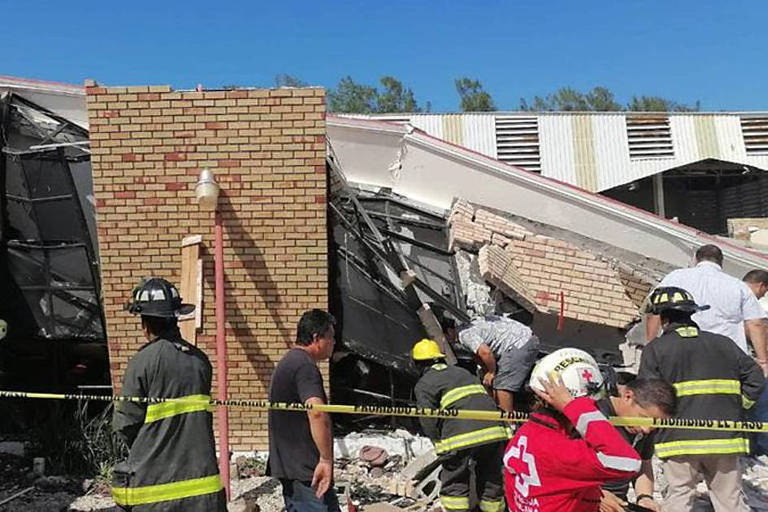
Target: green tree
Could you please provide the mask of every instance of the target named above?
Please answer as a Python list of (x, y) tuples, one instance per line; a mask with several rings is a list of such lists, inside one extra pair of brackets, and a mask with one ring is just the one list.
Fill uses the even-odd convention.
[[(336, 88), (328, 92), (328, 101), (329, 111), (340, 113), (358, 113), (362, 114), (379, 113), (418, 112), (423, 111), (418, 105), (412, 90), (404, 86), (401, 81), (391, 76), (384, 76), (379, 80), (382, 87), (381, 93), (376, 87), (357, 83), (349, 76), (341, 79)], [(431, 106), (427, 101), (427, 112)]]
[(682, 104), (656, 96), (633, 96), (631, 102), (625, 106), (616, 101), (613, 92), (601, 85), (585, 93), (581, 92), (569, 87), (564, 87), (552, 94), (542, 97), (536, 96), (529, 102), (523, 97), (520, 101), (520, 109), (527, 111), (659, 111), (699, 111), (700, 105), (698, 101), (692, 106)]
[(619, 103), (615, 101), (613, 92), (604, 87), (599, 86), (594, 88), (584, 95), (589, 108), (587, 110), (596, 111), (619, 111), (623, 109)]
[(383, 87), (383, 91), (377, 95), (377, 111), (382, 113), (405, 112), (420, 112), (415, 99), (413, 91), (409, 88), (404, 88), (401, 82), (393, 77), (389, 76), (384, 76), (379, 80)]
[(693, 106), (682, 104), (663, 98), (656, 96), (633, 96), (631, 101), (628, 106), (628, 110), (633, 111), (639, 111), (648, 112), (657, 111), (661, 112), (674, 111), (681, 112), (696, 111), (700, 111), (700, 102), (697, 100)]
[(302, 80), (292, 75), (286, 74), (279, 74), (275, 76), (275, 87), (305, 87), (309, 85)]
[(587, 93), (583, 93), (572, 88), (566, 87), (561, 88), (553, 94), (548, 95), (544, 97), (535, 96), (530, 104), (522, 97), (520, 104), (520, 109), (530, 111), (617, 111), (622, 110), (622, 106), (615, 101), (613, 93), (608, 88), (597, 86)]
[(475, 79), (471, 79), (467, 77), (463, 77), (455, 80), (455, 85), (460, 98), (460, 109), (465, 112), (472, 112), (495, 111), (496, 107), (490, 94), (484, 90), (480, 81)]
[(328, 91), (328, 107), (330, 112), (345, 113), (353, 113), (368, 114), (377, 112), (378, 104), (378, 93), (376, 88), (362, 84), (355, 83), (351, 76), (346, 76), (340, 80), (335, 90)]

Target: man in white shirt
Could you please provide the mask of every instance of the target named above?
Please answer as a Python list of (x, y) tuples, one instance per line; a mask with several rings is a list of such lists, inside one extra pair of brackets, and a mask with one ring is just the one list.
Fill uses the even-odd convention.
[[(767, 314), (760, 305), (751, 289), (743, 282), (722, 272), (723, 253), (716, 245), (705, 245), (698, 249), (695, 255), (696, 266), (690, 268), (674, 270), (664, 277), (659, 286), (664, 287), (672, 286), (682, 288), (691, 293), (698, 304), (709, 305), (710, 309), (696, 313), (692, 317), (701, 330), (720, 334), (731, 338), (745, 353), (749, 353), (747, 342), (747, 335), (752, 343), (756, 355), (756, 359), (764, 374), (768, 375), (768, 346), (763, 322)], [(646, 336), (649, 341), (657, 337), (660, 327), (659, 317), (655, 315), (648, 315), (646, 326)]]
[(524, 387), (538, 354), (539, 340), (529, 327), (522, 323), (506, 317), (492, 315), (477, 319), (456, 329), (454, 324), (445, 319), (442, 323), (449, 342), (459, 344), (474, 354), (480, 364), (483, 374), (483, 384), (488, 388), (493, 390), (496, 402), (502, 410), (509, 412), (514, 411), (514, 393), (521, 391)]
[[(768, 310), (768, 301), (766, 295), (768, 291), (768, 271), (756, 269), (747, 273), (742, 279), (752, 291), (764, 310)], [(768, 386), (763, 389), (760, 396), (752, 408), (750, 419), (763, 422), (768, 421)], [(768, 454), (768, 437), (764, 434), (759, 433), (753, 436), (751, 445), (753, 454), (758, 455), (764, 455)]]

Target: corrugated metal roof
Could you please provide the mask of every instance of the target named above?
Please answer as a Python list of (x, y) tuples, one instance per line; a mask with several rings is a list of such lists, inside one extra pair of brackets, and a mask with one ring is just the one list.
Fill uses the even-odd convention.
[[(490, 113), (434, 114), (384, 114), (358, 117), (397, 121), (409, 118), (411, 124), (431, 135), (528, 170), (597, 192), (602, 191), (668, 170), (706, 159), (718, 159), (768, 170), (768, 133), (764, 135), (763, 124), (768, 131), (768, 114), (757, 112), (746, 113), (730, 112), (726, 113), (550, 112), (495, 112)], [(750, 150), (745, 147), (744, 129), (749, 134)], [(517, 133), (516, 127), (524, 123), (525, 133)]]

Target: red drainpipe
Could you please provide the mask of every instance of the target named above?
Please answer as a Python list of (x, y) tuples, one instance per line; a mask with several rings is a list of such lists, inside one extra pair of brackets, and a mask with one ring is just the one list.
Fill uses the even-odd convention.
[[(217, 392), (219, 400), (226, 400), (228, 395), (227, 388), (227, 368), (225, 324), (224, 268), (223, 259), (223, 237), (222, 216), (217, 208), (215, 215), (215, 308), (217, 328), (216, 332), (217, 360)], [(227, 406), (217, 407), (220, 450), (219, 461), (219, 469), (228, 501), (230, 497), (229, 431)]]
[(562, 290), (560, 293), (560, 312), (558, 321), (557, 328), (558, 331), (562, 331), (564, 327), (564, 310), (565, 306), (564, 299), (564, 293)]

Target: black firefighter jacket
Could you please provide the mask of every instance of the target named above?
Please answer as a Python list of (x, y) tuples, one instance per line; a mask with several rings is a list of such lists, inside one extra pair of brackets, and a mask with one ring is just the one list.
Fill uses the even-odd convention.
[[(678, 413), (675, 418), (686, 419), (708, 419), (739, 420), (743, 419), (744, 408), (750, 407), (759, 396), (764, 380), (762, 371), (752, 358), (742, 351), (730, 338), (717, 334), (699, 330), (697, 325), (691, 321), (687, 324), (669, 324), (661, 336), (650, 342), (643, 350), (638, 378), (658, 378), (675, 385), (678, 398)], [(677, 456), (724, 454), (744, 454), (749, 452), (749, 442), (744, 433), (708, 430), (660, 429), (656, 436), (656, 454), (661, 458)]]
[[(457, 366), (450, 366), (443, 364), (436, 364), (427, 369), (414, 388), (418, 407), (465, 410), (497, 411), (496, 405), (478, 379), (466, 370)], [(436, 454), (441, 454), (489, 443), (506, 441), (511, 435), (511, 428), (500, 422), (446, 418), (435, 419), (429, 418), (420, 418), (421, 425), (426, 435), (434, 442)]]
[(201, 399), (196, 402), (171, 401), (157, 404), (118, 402), (114, 414), (113, 427), (126, 441), (130, 449), (128, 460), (117, 467), (113, 496), (118, 505), (135, 512), (167, 512), (176, 511), (193, 512), (226, 511), (226, 501), (217, 466), (212, 424), (212, 407), (206, 402), (210, 400), (212, 369), (208, 359), (202, 351), (183, 340), (178, 333), (166, 336), (174, 341), (158, 338), (142, 347), (129, 363), (124, 379), (122, 396)]

